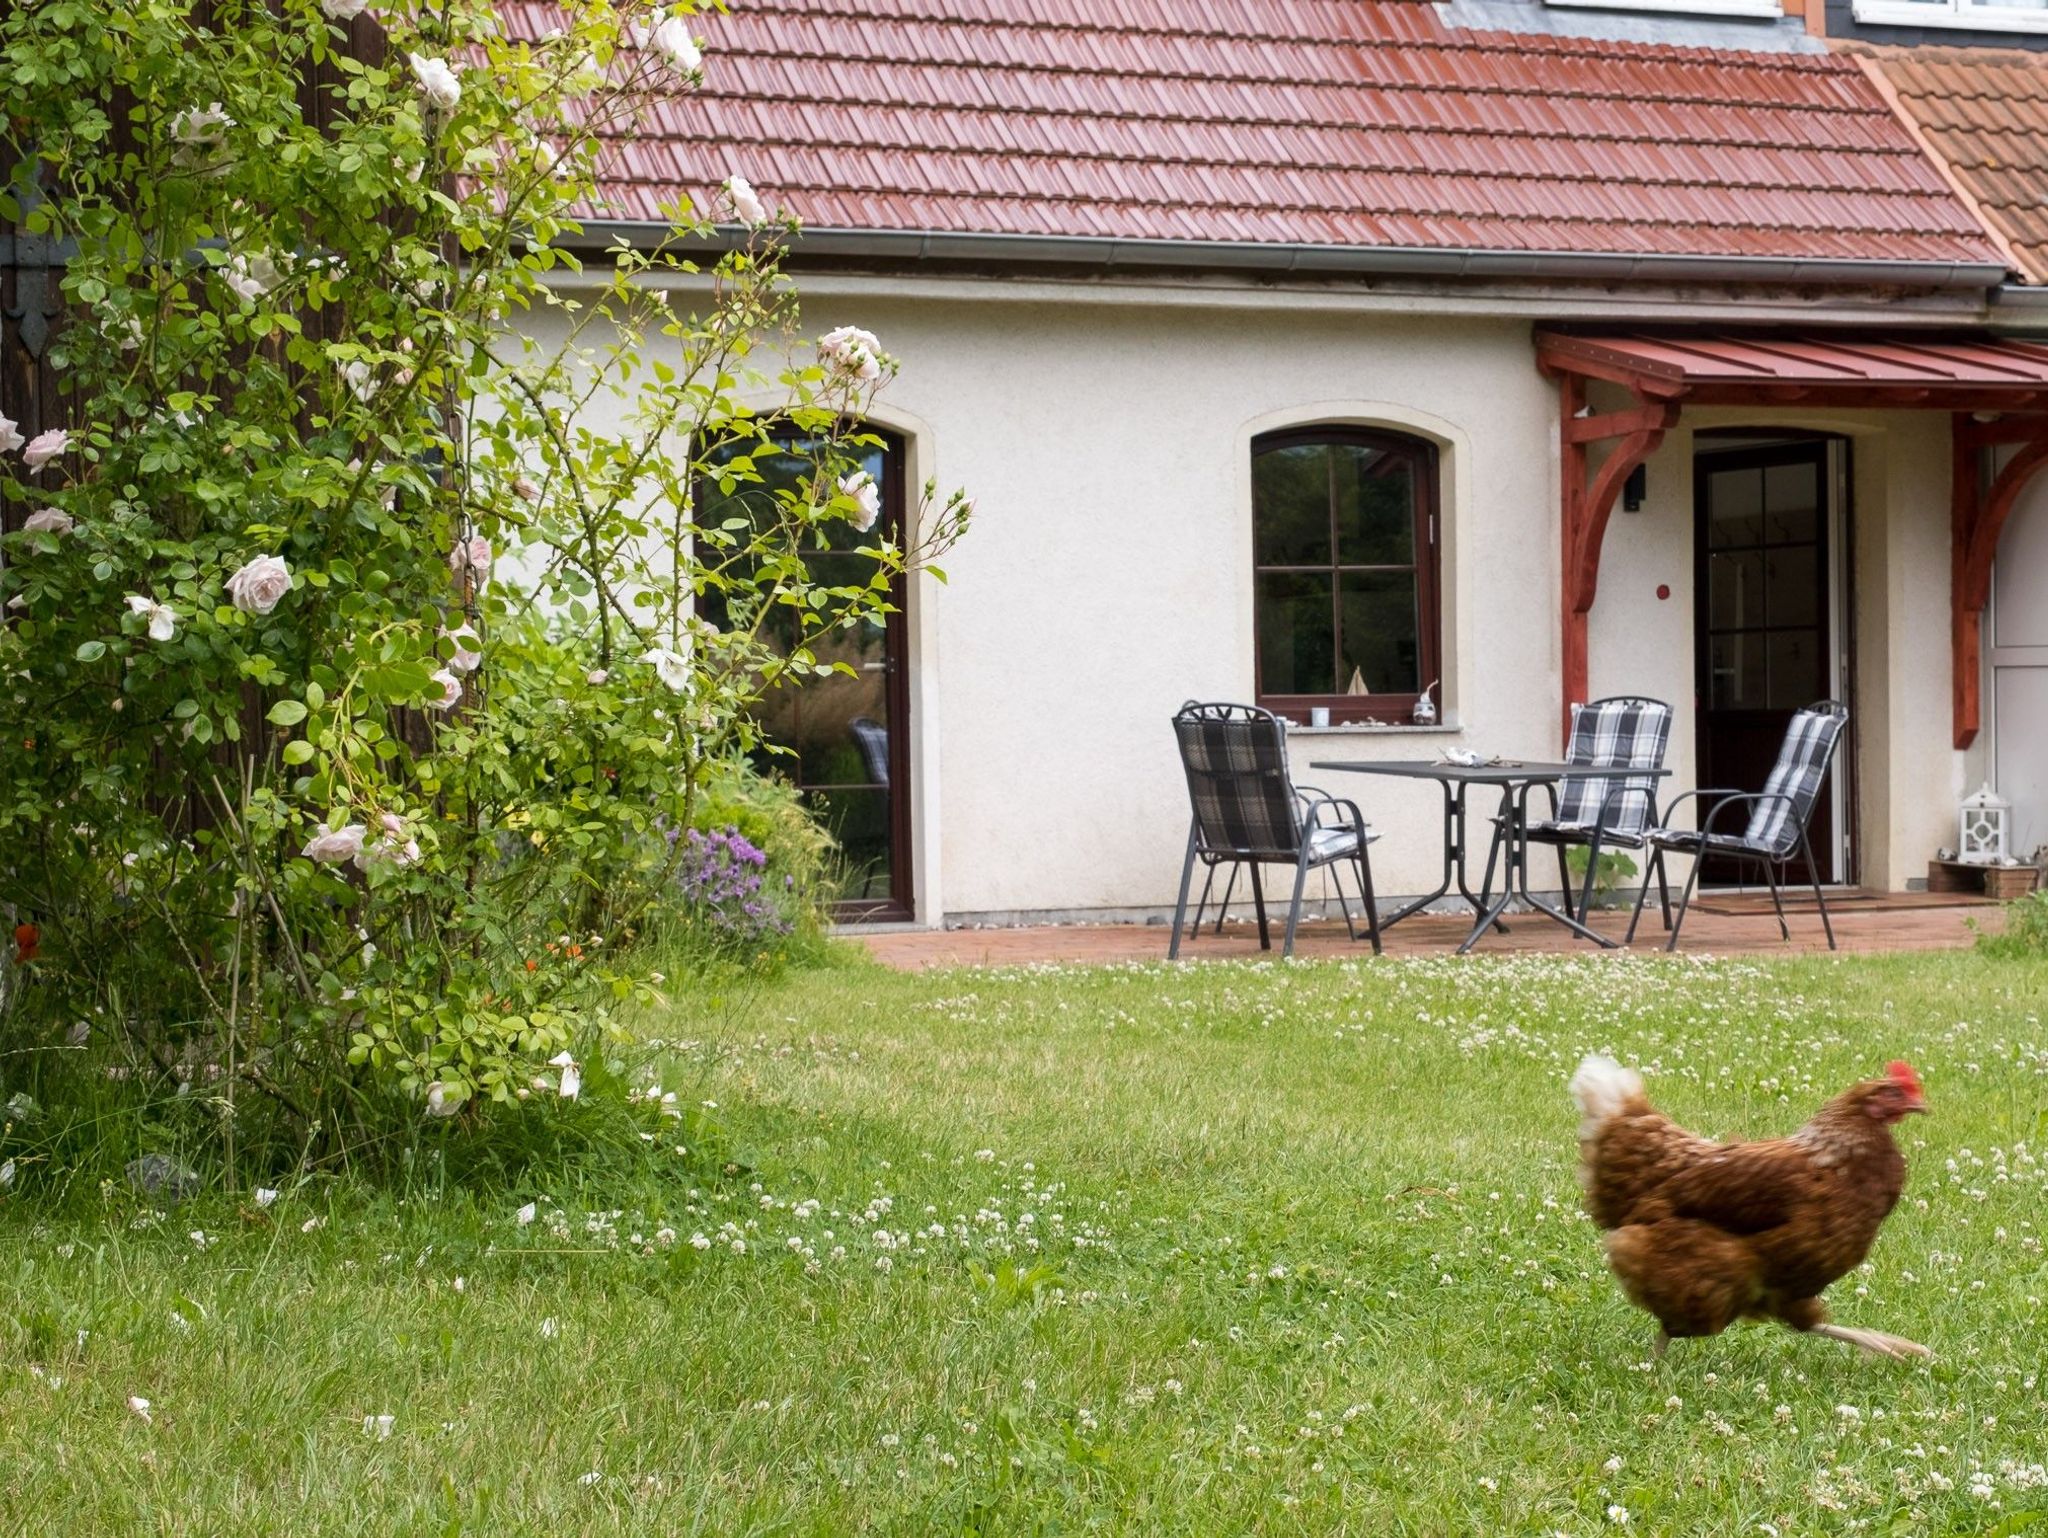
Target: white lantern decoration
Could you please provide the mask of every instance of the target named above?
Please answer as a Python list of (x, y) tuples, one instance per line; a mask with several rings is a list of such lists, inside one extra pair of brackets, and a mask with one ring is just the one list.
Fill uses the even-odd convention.
[(2007, 859), (2010, 803), (1996, 794), (1987, 783), (1960, 803), (1958, 834), (1958, 857), (1961, 862), (1986, 865), (2004, 864)]

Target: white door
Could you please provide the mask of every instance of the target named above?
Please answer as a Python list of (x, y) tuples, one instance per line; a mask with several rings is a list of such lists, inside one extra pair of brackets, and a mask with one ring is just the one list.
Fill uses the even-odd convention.
[(2003, 532), (1996, 562), (1988, 630), (1993, 779), (1998, 792), (2012, 803), (2009, 849), (2023, 859), (2048, 841), (2048, 487), (2037, 480), (2022, 496)]

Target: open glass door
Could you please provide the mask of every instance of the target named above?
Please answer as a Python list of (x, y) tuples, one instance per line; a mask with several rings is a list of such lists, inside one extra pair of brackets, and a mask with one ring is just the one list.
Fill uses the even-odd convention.
[[(1764, 788), (1793, 714), (1806, 704), (1847, 695), (1846, 563), (1838, 557), (1846, 538), (1844, 443), (1817, 437), (1718, 448), (1703, 434), (1695, 454), (1697, 749), (1700, 785), (1754, 791)], [(1852, 753), (1846, 741), (1817, 803), (1809, 831), (1822, 883), (1851, 881), (1843, 783)], [(1755, 867), (1709, 857), (1701, 879), (1714, 884), (1755, 877)], [(1804, 858), (1795, 856), (1787, 872), (1791, 881), (1810, 880)]]
[[(891, 598), (896, 611), (849, 630), (832, 630), (813, 640), (819, 662), (847, 664), (852, 675), (834, 673), (778, 689), (763, 703), (759, 726), (779, 751), (760, 750), (755, 757), (762, 770), (790, 778), (841, 851), (834, 905), (841, 920), (898, 920), (912, 917), (908, 775), (908, 694), (906, 629), (901, 577)], [(793, 437), (783, 453), (769, 453), (750, 445), (753, 466), (762, 481), (736, 485), (728, 495), (707, 482), (702, 519), (711, 526), (731, 517), (759, 517), (772, 513), (776, 490), (794, 489), (816, 473), (815, 445)], [(831, 525), (825, 545), (806, 556), (814, 581), (837, 586), (865, 585), (873, 576), (873, 560), (857, 552), (872, 536), (839, 521)], [(866, 430), (882, 442), (854, 452), (883, 495), (878, 531), (901, 543), (903, 518), (902, 453), (896, 439)], [(730, 622), (722, 597), (705, 595), (703, 617), (723, 627)], [(796, 635), (792, 625), (774, 641), (786, 649)]]

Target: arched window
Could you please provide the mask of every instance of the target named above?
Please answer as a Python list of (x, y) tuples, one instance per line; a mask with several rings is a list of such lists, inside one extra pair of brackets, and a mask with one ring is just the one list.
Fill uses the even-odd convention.
[(1273, 432), (1252, 441), (1257, 696), (1266, 708), (1306, 722), (1310, 706), (1329, 706), (1332, 721), (1407, 720), (1423, 687), (1440, 683), (1437, 457), (1433, 443), (1389, 431), (1333, 425)]

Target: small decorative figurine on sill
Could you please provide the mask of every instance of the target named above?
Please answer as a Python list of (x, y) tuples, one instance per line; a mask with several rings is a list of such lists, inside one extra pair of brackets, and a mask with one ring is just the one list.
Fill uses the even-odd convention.
[(1437, 718), (1437, 712), (1431, 697), (1431, 692), (1437, 684), (1433, 681), (1420, 692), (1413, 709), (1411, 717), (1413, 724), (1420, 726), (1435, 725)]

